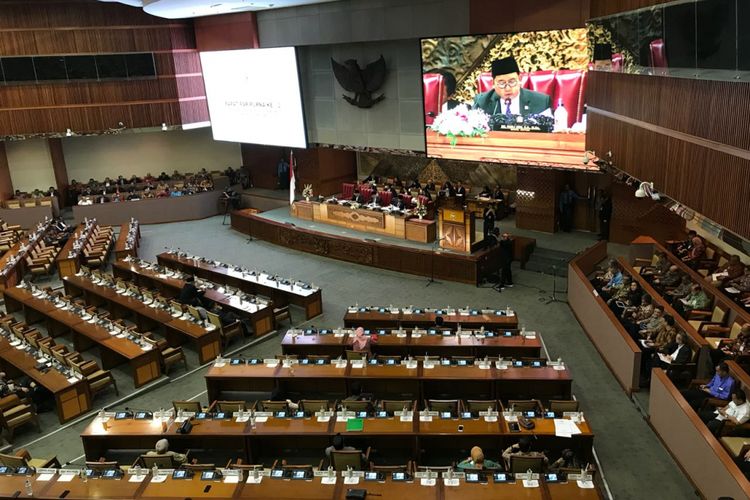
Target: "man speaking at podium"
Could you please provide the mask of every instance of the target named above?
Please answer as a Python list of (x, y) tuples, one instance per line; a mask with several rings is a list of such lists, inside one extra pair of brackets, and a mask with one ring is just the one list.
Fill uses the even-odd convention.
[(515, 59), (511, 56), (492, 61), (492, 67), (493, 89), (475, 96), (473, 107), (481, 109), (490, 115), (503, 114), (510, 116), (517, 115), (525, 116), (533, 114), (545, 114), (551, 116), (551, 98), (546, 94), (522, 88), (519, 74), (520, 70)]

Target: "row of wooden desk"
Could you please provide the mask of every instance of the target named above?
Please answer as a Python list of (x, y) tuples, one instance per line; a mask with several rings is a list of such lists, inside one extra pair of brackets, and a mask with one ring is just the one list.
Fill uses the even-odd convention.
[(247, 293), (263, 295), (270, 298), (276, 306), (291, 304), (304, 308), (307, 320), (322, 314), (322, 291), (318, 288), (306, 289), (298, 286), (286, 285), (268, 280), (268, 276), (264, 273), (254, 276), (236, 269), (234, 266), (224, 266), (208, 261), (208, 262), (186, 256), (181, 256), (173, 252), (165, 252), (157, 255), (157, 261), (161, 265), (186, 272), (219, 284), (233, 286)]
[(473, 446), (481, 446), (486, 456), (499, 458), (503, 450), (516, 443), (521, 436), (535, 436), (535, 449), (547, 451), (550, 457), (557, 457), (564, 448), (574, 449), (583, 460), (592, 460), (591, 452), (594, 435), (587, 421), (576, 423), (579, 433), (568, 437), (557, 435), (555, 419), (534, 418), (535, 429), (512, 432), (502, 414), (492, 423), (481, 417), (443, 419), (435, 416), (429, 421), (423, 421), (418, 412), (413, 412), (412, 417), (404, 420), (398, 416), (379, 418), (371, 417), (362, 419), (362, 430), (347, 431), (347, 422), (334, 417), (323, 421), (316, 416), (297, 418), (264, 417), (253, 422), (235, 419), (192, 419), (193, 428), (189, 434), (179, 433), (180, 424), (171, 419), (164, 421), (157, 417), (151, 420), (115, 419), (110, 417), (105, 425), (99, 417), (94, 418), (81, 435), (85, 453), (89, 460), (96, 460), (100, 457), (128, 459), (130, 453), (152, 448), (158, 439), (168, 438), (172, 450), (191, 450), (192, 455), (205, 461), (208, 454), (215, 456), (217, 451), (232, 459), (241, 458), (245, 463), (269, 465), (278, 458), (288, 459), (290, 463), (318, 463), (335, 435), (342, 434), (350, 445), (375, 448), (383, 461), (399, 459), (404, 461), (415, 460), (421, 464), (429, 463), (431, 456), (453, 456), (460, 460), (462, 451), (467, 451)]
[(91, 407), (91, 395), (89, 386), (86, 380), (71, 378), (54, 369), (43, 371), (38, 370), (37, 356), (10, 345), (9, 340), (0, 337), (0, 365), (9, 378), (15, 378), (24, 374), (37, 384), (52, 394), (56, 403), (56, 412), (61, 423), (68, 421), (88, 411)]
[(372, 393), (381, 398), (436, 399), (519, 399), (528, 398), (551, 399), (571, 399), (572, 377), (567, 368), (559, 370), (549, 366), (536, 368), (527, 366), (499, 369), (494, 366), (484, 369), (476, 365), (464, 366), (437, 366), (427, 369), (420, 361), (417, 368), (409, 368), (405, 365), (366, 365), (361, 368), (354, 368), (350, 362), (343, 368), (333, 363), (325, 365), (293, 365), (287, 368), (282, 362), (273, 368), (264, 364), (211, 366), (206, 374), (206, 381), (209, 400), (230, 399), (264, 399), (268, 398), (243, 398), (242, 393), (277, 394), (284, 397), (299, 395), (305, 398), (314, 399), (321, 397), (343, 398), (351, 393), (351, 385), (355, 382), (360, 385), (362, 392)]
[[(429, 334), (417, 336), (405, 332), (401, 334), (393, 330), (387, 330), (388, 333), (378, 332), (377, 342), (371, 343), (372, 354), (410, 356), (465, 356), (482, 357), (486, 356), (523, 357), (535, 358), (540, 356), (542, 344), (539, 337), (528, 338), (515, 332), (512, 336), (497, 335), (490, 337), (476, 337), (472, 335), (452, 334), (447, 336), (438, 334), (434, 335)], [(352, 349), (351, 344), (353, 337), (350, 333), (339, 336), (335, 334), (296, 334), (289, 330), (282, 340), (282, 353), (300, 355), (328, 355), (332, 357), (345, 356), (345, 352)]]
[[(127, 256), (137, 257), (138, 253), (138, 249), (140, 242), (140, 226), (138, 221), (131, 219), (131, 221), (127, 223), (123, 223), (120, 227), (120, 231), (116, 240), (114, 250), (115, 259), (117, 260), (125, 258)], [(128, 240), (132, 228), (133, 237)]]
[(31, 324), (41, 321), (45, 321), (48, 332), (51, 336), (72, 334), (74, 347), (80, 353), (97, 345), (103, 368), (108, 369), (126, 362), (131, 366), (135, 387), (139, 387), (159, 377), (161, 373), (159, 354), (156, 349), (145, 350), (130, 340), (112, 335), (105, 328), (85, 321), (78, 315), (58, 307), (50, 301), (32, 296), (32, 292), (23, 288), (14, 287), (5, 290), (5, 306), (8, 313), (23, 311), (27, 323)]
[(169, 311), (150, 306), (134, 297), (118, 294), (114, 289), (93, 283), (89, 277), (73, 275), (65, 277), (63, 281), (66, 293), (72, 297), (82, 296), (88, 305), (107, 307), (111, 318), (116, 319), (132, 315), (141, 333), (157, 328), (165, 337), (170, 345), (176, 346), (188, 341), (193, 342), (201, 364), (217, 357), (221, 352), (221, 340), (219, 330), (212, 325), (203, 326), (186, 319), (173, 317)]
[(387, 307), (373, 307), (365, 308), (353, 307), (348, 309), (344, 317), (344, 325), (348, 328), (362, 327), (367, 328), (410, 328), (417, 327), (422, 328), (436, 325), (436, 317), (443, 317), (443, 326), (456, 329), (459, 325), (466, 330), (483, 328), (493, 331), (510, 330), (518, 328), (518, 317), (512, 309), (509, 314), (504, 310), (494, 310), (490, 313), (484, 313), (480, 310), (476, 310), (475, 313), (461, 314), (451, 309), (452, 314), (444, 314), (438, 310), (419, 312), (415, 309), (400, 309), (396, 312)]
[[(244, 300), (221, 289), (207, 289), (204, 294), (204, 298), (224, 308), (232, 311), (239, 316), (247, 319), (251, 322), (254, 334), (260, 336), (270, 332), (275, 328), (273, 312), (274, 306), (273, 302), (266, 304), (258, 300), (254, 303)], [(158, 271), (142, 265), (140, 261), (131, 260), (119, 260), (113, 264), (113, 276), (127, 280), (143, 287), (158, 290), (161, 295), (168, 298), (177, 298), (185, 284), (184, 280)]]
[[(540, 482), (539, 488), (526, 488), (520, 480), (513, 483), (497, 484), (491, 480), (486, 484), (460, 482), (458, 487), (447, 487), (440, 481), (433, 487), (420, 486), (419, 480), (412, 482), (395, 482), (388, 479), (383, 482), (363, 482), (354, 486), (345, 485), (340, 477), (334, 485), (322, 485), (320, 477), (307, 481), (277, 480), (266, 477), (258, 484), (242, 483), (227, 483), (220, 481), (202, 481), (198, 474), (190, 479), (174, 479), (170, 477), (161, 482), (154, 482), (147, 474), (141, 482), (131, 482), (127, 477), (121, 480), (93, 479), (85, 481), (77, 476), (68, 481), (61, 481), (58, 475), (47, 481), (40, 481), (38, 476), (0, 476), (0, 496), (7, 499), (16, 496), (40, 499), (59, 499), (64, 494), (66, 499), (100, 498), (145, 499), (167, 498), (178, 499), (201, 498), (221, 498), (226, 499), (247, 498), (271, 500), (284, 499), (344, 500), (349, 487), (366, 489), (371, 496), (380, 496), (385, 499), (396, 498), (409, 498), (415, 500), (449, 500), (471, 498), (476, 500), (493, 499), (560, 500), (576, 499), (585, 500), (602, 498), (598, 489), (580, 489), (575, 482), (553, 483)], [(33, 495), (28, 497), (23, 494), (26, 478), (32, 483)]]

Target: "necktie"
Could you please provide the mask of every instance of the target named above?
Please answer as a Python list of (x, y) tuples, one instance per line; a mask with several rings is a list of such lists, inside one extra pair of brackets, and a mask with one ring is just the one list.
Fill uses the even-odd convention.
[(511, 99), (505, 99), (506, 108), (505, 113), (507, 116), (511, 116), (512, 112), (511, 111)]

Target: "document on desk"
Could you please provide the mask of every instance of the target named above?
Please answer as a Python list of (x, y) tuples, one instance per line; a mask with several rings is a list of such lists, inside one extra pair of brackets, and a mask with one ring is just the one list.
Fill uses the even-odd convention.
[(559, 437), (565, 437), (569, 438), (576, 434), (582, 434), (576, 423), (571, 420), (565, 419), (554, 419), (555, 429), (555, 435)]
[(42, 473), (37, 476), (36, 481), (39, 482), (45, 482), (50, 480), (56, 475), (53, 473)]
[(70, 482), (78, 475), (75, 471), (74, 473), (68, 473), (62, 474), (58, 477), (57, 482)]

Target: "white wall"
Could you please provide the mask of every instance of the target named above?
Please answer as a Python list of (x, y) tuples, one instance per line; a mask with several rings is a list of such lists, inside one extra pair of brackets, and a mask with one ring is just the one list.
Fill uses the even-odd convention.
[(175, 169), (181, 172), (195, 172), (203, 168), (207, 170), (222, 170), (230, 166), (235, 168), (241, 165), (240, 144), (213, 140), (210, 128), (203, 128), (194, 130), (83, 137), (64, 138), (62, 142), (69, 180), (84, 182), (91, 178), (101, 180), (108, 176), (114, 178), (119, 175), (129, 177), (134, 174), (141, 176), (150, 173), (156, 176), (163, 171), (170, 173)]
[(11, 178), (14, 189), (30, 192), (36, 189), (46, 190), (51, 186), (56, 186), (53, 167), (46, 140), (41, 138), (21, 141), (9, 141), (5, 142)]

